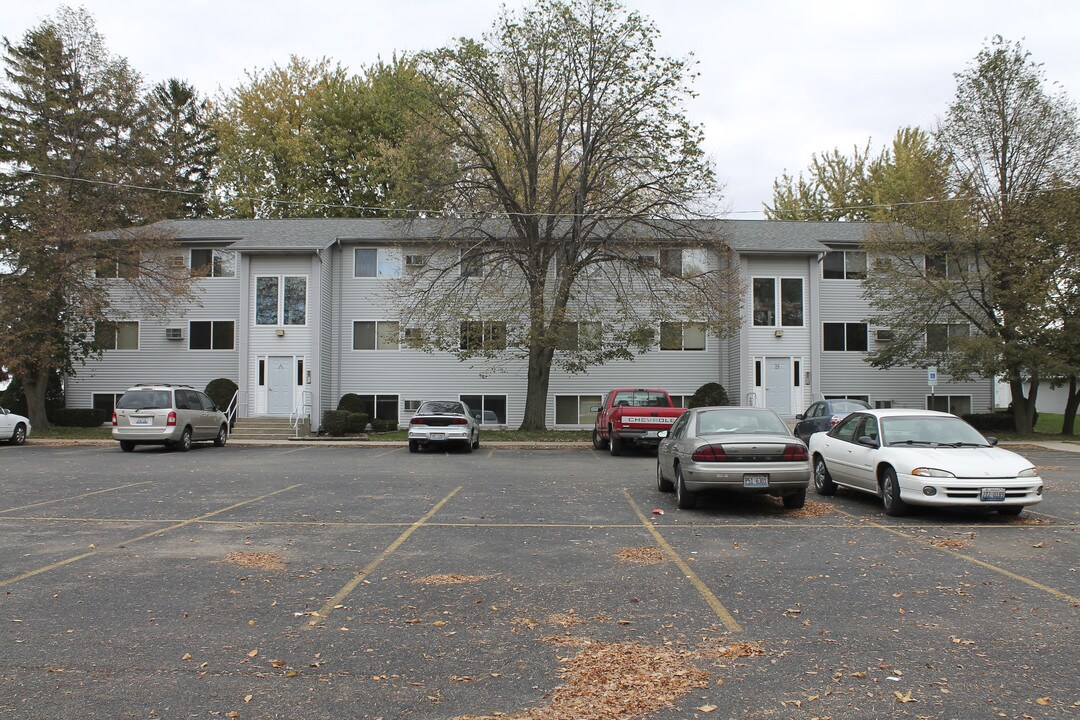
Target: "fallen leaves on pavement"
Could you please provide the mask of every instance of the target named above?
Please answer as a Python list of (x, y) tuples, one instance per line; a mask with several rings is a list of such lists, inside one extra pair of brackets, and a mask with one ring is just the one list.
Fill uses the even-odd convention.
[(486, 575), (482, 576), (457, 574), (435, 574), (422, 577), (412, 581), (414, 584), (429, 585), (448, 585), (465, 584), (484, 581), (497, 577), (494, 575)]
[(664, 555), (660, 548), (653, 546), (648, 546), (644, 547), (630, 547), (621, 549), (616, 555), (619, 559), (629, 562), (644, 564), (659, 564), (664, 562)]
[(230, 563), (243, 567), (275, 571), (285, 569), (285, 563), (283, 559), (275, 553), (271, 552), (257, 552), (235, 551), (229, 553), (224, 557), (224, 561)]

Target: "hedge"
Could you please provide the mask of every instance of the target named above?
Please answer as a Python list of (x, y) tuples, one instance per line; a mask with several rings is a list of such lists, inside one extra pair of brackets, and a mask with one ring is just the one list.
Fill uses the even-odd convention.
[(397, 421), (388, 419), (378, 418), (371, 420), (371, 422), (374, 432), (388, 432), (396, 430), (398, 426)]
[(360, 395), (353, 393), (347, 393), (340, 398), (337, 408), (337, 410), (352, 413), (361, 413), (366, 411), (365, 404)]
[(720, 384), (715, 382), (711, 382), (703, 385), (696, 390), (689, 400), (688, 407), (693, 408), (711, 406), (725, 406), (729, 404), (729, 398), (725, 388)]
[(349, 413), (341, 411), (328, 411), (323, 412), (321, 428), (326, 434), (333, 436), (340, 436), (346, 434), (349, 417)]

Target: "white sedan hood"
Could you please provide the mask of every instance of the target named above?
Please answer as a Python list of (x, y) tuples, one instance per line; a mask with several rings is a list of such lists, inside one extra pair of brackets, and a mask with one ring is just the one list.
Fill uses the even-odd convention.
[(1020, 471), (1033, 467), (1032, 463), (1016, 453), (1000, 448), (993, 447), (979, 448), (932, 448), (916, 446), (893, 446), (885, 449), (899, 470), (907, 474), (916, 467), (924, 467), (944, 470), (953, 474), (959, 478), (1015, 478)]

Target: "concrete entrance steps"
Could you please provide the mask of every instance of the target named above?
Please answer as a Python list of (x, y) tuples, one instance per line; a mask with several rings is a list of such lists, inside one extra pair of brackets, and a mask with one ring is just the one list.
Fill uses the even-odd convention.
[[(295, 436), (295, 432), (288, 418), (278, 417), (238, 417), (230, 435), (230, 440), (241, 442), (248, 440), (287, 440)], [(307, 422), (302, 422), (299, 431), (299, 436), (304, 437), (308, 435), (309, 430)]]

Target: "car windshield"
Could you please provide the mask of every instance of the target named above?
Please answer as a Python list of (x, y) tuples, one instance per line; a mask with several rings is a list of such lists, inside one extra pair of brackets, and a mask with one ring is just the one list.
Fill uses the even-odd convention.
[(461, 414), (465, 414), (462, 406), (460, 402), (450, 401), (434, 401), (424, 403), (417, 411), (417, 415)]
[(781, 419), (773, 413), (740, 409), (731, 410), (712, 410), (699, 413), (697, 421), (697, 435), (733, 433), (760, 433), (789, 435), (787, 428)]
[(959, 418), (950, 416), (905, 416), (881, 418), (881, 433), (885, 445), (951, 446), (955, 447), (972, 446), (984, 447), (988, 446), (986, 439), (971, 426)]
[(116, 404), (116, 409), (130, 409), (137, 410), (170, 408), (172, 404), (169, 391), (138, 390), (125, 393)]
[(657, 391), (636, 390), (634, 391), (624, 391), (616, 393), (613, 404), (616, 407), (669, 407), (669, 402), (665, 393)]

